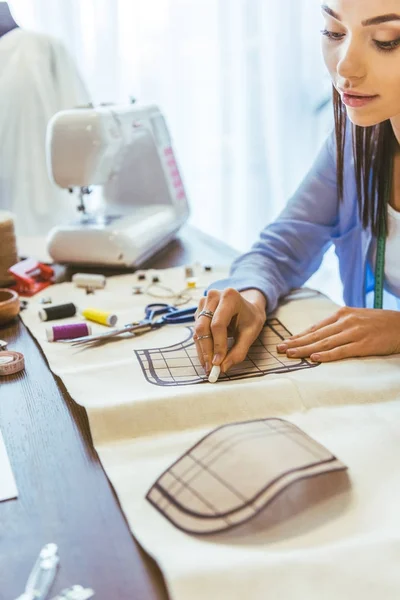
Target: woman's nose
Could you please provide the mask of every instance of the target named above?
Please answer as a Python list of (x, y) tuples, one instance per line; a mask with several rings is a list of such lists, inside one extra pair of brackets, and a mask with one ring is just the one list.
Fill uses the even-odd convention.
[(337, 74), (344, 79), (351, 80), (365, 78), (366, 70), (362, 50), (356, 48), (355, 45), (350, 42), (345, 46), (343, 46), (341, 55), (337, 65)]

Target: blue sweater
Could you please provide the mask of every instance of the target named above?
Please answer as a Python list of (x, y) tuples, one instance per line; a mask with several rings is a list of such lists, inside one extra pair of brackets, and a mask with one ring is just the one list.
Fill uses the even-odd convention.
[(372, 239), (372, 231), (363, 229), (359, 214), (350, 127), (348, 127), (349, 134), (346, 139), (344, 177), (344, 202), (338, 202), (336, 176), (336, 145), (334, 133), (329, 136), (310, 171), (279, 217), (262, 231), (258, 240), (247, 253), (236, 259), (231, 268), (230, 277), (216, 282), (209, 287), (216, 289), (232, 287), (240, 291), (252, 288), (260, 290), (268, 300), (268, 312), (272, 312), (276, 307), (280, 298), (294, 288), (301, 287), (320, 266), (323, 256), (333, 242), (338, 257), (344, 300), (348, 306), (365, 307), (367, 295), (374, 287), (374, 275), (367, 260)]

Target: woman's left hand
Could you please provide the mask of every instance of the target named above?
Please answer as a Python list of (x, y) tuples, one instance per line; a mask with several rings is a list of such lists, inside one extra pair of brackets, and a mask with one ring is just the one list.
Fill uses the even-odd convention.
[(385, 355), (400, 353), (400, 312), (385, 310), (342, 307), (333, 315), (299, 334), (290, 337), (277, 346), (278, 352), (284, 353), (291, 358), (302, 358), (309, 357), (316, 362), (329, 362), (354, 357)]

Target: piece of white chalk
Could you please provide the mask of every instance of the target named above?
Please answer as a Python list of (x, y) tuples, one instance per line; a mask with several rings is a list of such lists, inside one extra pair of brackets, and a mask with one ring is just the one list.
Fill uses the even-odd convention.
[(220, 366), (214, 365), (211, 370), (208, 380), (211, 383), (216, 383), (219, 377), (221, 369)]

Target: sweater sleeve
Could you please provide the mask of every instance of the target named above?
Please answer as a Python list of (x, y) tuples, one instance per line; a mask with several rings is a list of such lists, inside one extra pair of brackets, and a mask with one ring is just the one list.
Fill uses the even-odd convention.
[(268, 312), (274, 311), (280, 298), (285, 295), (292, 289), (302, 286), (319, 267), (326, 251), (330, 245), (333, 231), (338, 221), (338, 205), (336, 175), (336, 161), (334, 155), (335, 140), (333, 132), (327, 139), (310, 171), (279, 217), (262, 231), (257, 242), (253, 245), (250, 251), (237, 258), (232, 265), (229, 277), (215, 282), (208, 288), (221, 290), (230, 287), (242, 291), (249, 289), (257, 289), (264, 294), (268, 302), (267, 307)]

